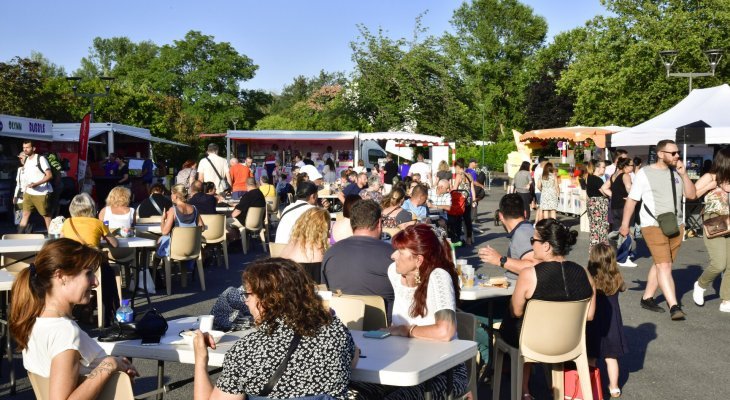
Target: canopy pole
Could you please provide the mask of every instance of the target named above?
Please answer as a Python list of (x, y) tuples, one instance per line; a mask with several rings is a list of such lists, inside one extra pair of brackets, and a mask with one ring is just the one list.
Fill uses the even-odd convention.
[(231, 157), (231, 141), (229, 136), (227, 134), (226, 137), (226, 143), (227, 161), (231, 162), (230, 161)]
[[(682, 203), (683, 213), (683, 222), (685, 226), (685, 234), (682, 239), (683, 241), (686, 240), (687, 235), (686, 234), (686, 229), (687, 225), (686, 224), (687, 219), (686, 212), (686, 198), (684, 194), (684, 189), (683, 192), (682, 197), (683, 201)], [(687, 153), (686, 132), (683, 136), (683, 147), (682, 156), (683, 160), (682, 161), (686, 171), (687, 161)], [(691, 83), (691, 77), (690, 80)]]

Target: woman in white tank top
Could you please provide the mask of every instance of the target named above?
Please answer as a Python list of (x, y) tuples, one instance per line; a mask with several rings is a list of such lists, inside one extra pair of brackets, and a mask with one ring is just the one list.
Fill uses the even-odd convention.
[(106, 201), (106, 206), (99, 214), (99, 219), (107, 225), (110, 230), (121, 228), (131, 228), (134, 223), (134, 209), (129, 207), (131, 199), (131, 193), (129, 189), (121, 186), (117, 186), (110, 191)]

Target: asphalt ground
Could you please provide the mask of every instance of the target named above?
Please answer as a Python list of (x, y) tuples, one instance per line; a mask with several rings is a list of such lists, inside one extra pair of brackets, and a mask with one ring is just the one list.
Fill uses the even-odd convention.
[[(704, 308), (693, 304), (691, 291), (694, 283), (709, 261), (702, 238), (692, 238), (683, 242), (673, 273), (678, 297), (687, 315), (686, 321), (671, 321), (668, 312), (656, 313), (642, 309), (639, 305), (651, 259), (642, 241), (638, 241), (638, 268), (621, 268), (628, 289), (619, 297), (630, 352), (620, 360), (620, 384), (624, 399), (730, 399), (730, 314), (719, 312), (719, 280), (708, 290)], [(216, 298), (226, 287), (239, 285), (241, 273), (247, 263), (265, 255), (260, 242), (254, 240), (252, 250), (244, 257), (239, 242), (230, 246), (230, 270), (221, 266), (205, 268), (207, 291), (201, 293), (197, 280), (183, 290), (173, 278), (173, 295), (152, 295), (153, 305), (169, 319), (208, 314)], [(470, 259), (470, 264), (481, 266), (476, 272), (492, 275), (502, 274), (498, 267), (481, 265), (476, 256), (477, 249), (488, 244), (502, 253), (506, 252), (508, 240), (502, 226), (495, 226), (493, 218), (500, 198), (505, 193), (500, 186), (489, 191), (489, 196), (480, 202), (477, 227), (482, 233), (475, 233), (476, 246), (457, 248), (457, 257)], [(19, 355), (15, 359), (17, 382), (17, 395), (9, 397), (7, 360), (2, 360), (0, 375), (0, 398), (33, 399), (33, 394)], [(135, 382), (135, 393), (143, 393), (156, 388), (157, 362), (135, 358), (134, 363), (142, 375)], [(165, 363), (165, 383), (192, 377), (193, 366), (174, 363)], [(587, 264), (588, 232), (580, 232), (578, 242), (567, 258), (583, 265)], [(531, 390), (537, 398), (546, 398), (548, 393), (541, 371), (536, 368), (531, 380), (533, 384)], [(191, 399), (193, 387), (191, 382), (167, 394), (168, 399)], [(479, 387), (479, 400), (491, 399), (491, 387), (483, 382)], [(509, 375), (502, 376), (502, 399), (509, 399)], [(565, 223), (578, 227), (578, 219), (559, 215)], [(139, 314), (147, 308), (145, 300), (138, 300), (136, 310)], [(663, 297), (659, 294), (657, 301), (666, 308)], [(607, 379), (604, 371), (603, 382), (607, 387)], [(95, 331), (89, 327), (89, 332), (94, 335)], [(604, 398), (609, 396), (604, 389)]]

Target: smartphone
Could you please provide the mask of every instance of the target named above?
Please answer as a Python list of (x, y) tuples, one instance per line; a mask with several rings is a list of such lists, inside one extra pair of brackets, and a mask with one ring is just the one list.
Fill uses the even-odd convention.
[(160, 344), (160, 337), (147, 337), (142, 339), (141, 344), (144, 346), (155, 346)]
[(386, 331), (374, 330), (376, 331), (367, 331), (363, 333), (363, 336), (367, 338), (382, 339), (383, 339), (391, 335), (390, 332)]

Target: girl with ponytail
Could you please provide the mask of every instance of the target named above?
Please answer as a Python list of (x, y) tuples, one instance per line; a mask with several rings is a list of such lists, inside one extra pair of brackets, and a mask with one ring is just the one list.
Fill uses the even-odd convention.
[[(120, 370), (136, 377), (137, 371), (126, 358), (106, 356), (102, 348), (82, 330), (71, 317), (72, 308), (76, 304), (89, 304), (91, 293), (98, 283), (94, 273), (103, 261), (102, 254), (97, 250), (70, 239), (61, 238), (47, 243), (36, 256), (35, 262), (18, 274), (12, 288), (10, 330), (18, 345), (18, 349), (22, 351), (24, 366), (28, 372), (50, 379), (50, 393), (54, 393), (59, 398), (67, 398), (72, 395), (78, 398), (96, 398), (113, 372)], [(77, 376), (88, 373), (87, 379), (79, 386)]]

